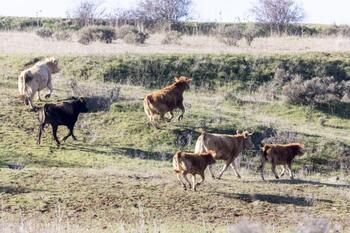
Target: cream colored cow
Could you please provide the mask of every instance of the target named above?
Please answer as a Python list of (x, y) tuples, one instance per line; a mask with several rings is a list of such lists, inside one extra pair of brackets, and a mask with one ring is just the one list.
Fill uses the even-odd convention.
[(18, 89), (21, 96), (30, 107), (34, 110), (33, 103), (33, 98), (36, 92), (39, 100), (40, 98), (40, 91), (45, 88), (49, 88), (49, 93), (44, 98), (49, 98), (52, 93), (52, 80), (51, 74), (59, 72), (58, 59), (53, 58), (47, 58), (43, 61), (38, 62), (31, 67), (21, 72), (18, 79)]

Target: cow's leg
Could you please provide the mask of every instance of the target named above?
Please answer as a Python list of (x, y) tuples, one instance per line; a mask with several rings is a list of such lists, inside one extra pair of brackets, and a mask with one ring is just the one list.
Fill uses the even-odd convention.
[(232, 160), (228, 160), (228, 162), (227, 160), (223, 168), (220, 172), (218, 178), (219, 180), (228, 167), (232, 162)]
[(180, 177), (180, 173), (176, 173), (177, 178), (180, 183), (184, 189), (185, 191), (187, 189), (186, 185)]
[(174, 116), (173, 111), (169, 111), (170, 118), (167, 119), (168, 123), (169, 122), (173, 119)]
[(40, 144), (41, 142), (41, 138), (43, 130), (44, 132), (45, 123), (42, 123), (41, 125), (40, 123), (38, 135), (37, 144)]
[(274, 173), (276, 179), (279, 179), (279, 177), (276, 171), (276, 164), (272, 162), (271, 168), (273, 173)]
[(214, 174), (212, 170), (212, 165), (208, 165), (208, 168), (211, 175), (214, 180), (215, 178)]
[(35, 111), (35, 107), (33, 105), (33, 100), (35, 93), (33, 93), (27, 98), (28, 102), (28, 103), (30, 107), (33, 111)]
[(196, 191), (196, 184), (197, 186), (196, 182), (196, 178), (195, 174), (192, 174), (192, 184), (193, 182), (192, 189), (194, 191)]
[(199, 174), (201, 178), (200, 182), (197, 183), (197, 186), (203, 183), (205, 179), (204, 172), (203, 172)]
[(51, 79), (51, 75), (49, 75), (47, 86), (47, 87), (49, 91), (47, 95), (45, 95), (45, 97), (46, 99), (51, 97), (52, 91), (53, 89)]
[(282, 165), (282, 172), (280, 173), (280, 177), (283, 177), (285, 173), (285, 171), (287, 167), (287, 165)]
[(182, 111), (179, 117), (178, 116), (178, 121), (182, 120), (185, 112), (185, 109), (183, 103), (181, 103), (178, 108)]
[(289, 172), (290, 179), (292, 179), (293, 181), (294, 177), (292, 170), (291, 163), (291, 162), (287, 164)]
[(63, 141), (67, 141), (65, 140), (70, 136), (72, 136), (73, 140), (77, 140), (77, 139), (74, 134), (74, 125), (70, 125), (72, 126), (68, 126), (69, 131), (68, 135), (66, 135), (63, 139)]
[(258, 168), (258, 170), (260, 170), (261, 177), (263, 181), (265, 181), (264, 176), (264, 169), (266, 161), (263, 159), (261, 160), (261, 164)]
[(232, 161), (232, 163), (230, 165), (235, 174), (238, 178), (241, 178), (240, 173), (239, 175), (237, 167), (234, 161)]
[(37, 91), (36, 96), (37, 94), (37, 100), (41, 101), (42, 100), (40, 95), (40, 91)]
[(59, 138), (58, 140), (57, 133), (58, 125), (54, 124), (52, 124), (52, 133), (55, 140), (58, 146), (60, 145)]
[(191, 184), (187, 177), (187, 173), (185, 170), (182, 174), (182, 176), (188, 184), (189, 186), (189, 188), (191, 188)]

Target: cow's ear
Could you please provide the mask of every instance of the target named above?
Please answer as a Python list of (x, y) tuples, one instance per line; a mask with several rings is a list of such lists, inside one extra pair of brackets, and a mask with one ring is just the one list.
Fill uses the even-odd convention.
[(191, 83), (192, 81), (192, 79), (187, 79), (187, 83)]
[(236, 132), (236, 134), (240, 134), (240, 130), (237, 129)]
[(174, 77), (175, 82), (179, 82), (181, 80), (177, 77)]

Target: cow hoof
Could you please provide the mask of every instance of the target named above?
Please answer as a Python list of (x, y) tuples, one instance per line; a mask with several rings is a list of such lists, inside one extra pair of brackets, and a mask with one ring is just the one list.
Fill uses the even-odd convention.
[(49, 95), (48, 93), (46, 96), (45, 94), (45, 99), (47, 99), (51, 97), (50, 93)]
[(279, 179), (279, 177), (277, 176), (274, 178)]

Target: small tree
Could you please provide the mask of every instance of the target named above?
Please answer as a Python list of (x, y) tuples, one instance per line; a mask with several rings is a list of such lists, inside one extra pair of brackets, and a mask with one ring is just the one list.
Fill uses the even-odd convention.
[(82, 27), (90, 25), (92, 25), (95, 19), (99, 18), (104, 14), (105, 10), (101, 8), (101, 2), (98, 2), (94, 0), (81, 0), (77, 6), (69, 12), (68, 10), (67, 15), (67, 16), (73, 18), (77, 20), (79, 26)]
[(257, 0), (257, 3), (251, 8), (251, 12), (256, 21), (260, 23), (268, 25), (270, 29), (271, 35), (275, 31), (279, 36), (286, 29), (289, 24), (301, 22), (304, 18), (304, 11), (302, 7), (298, 4), (297, 4), (295, 0)]
[(151, 21), (153, 22), (160, 21), (168, 24), (170, 29), (172, 23), (175, 23), (183, 19), (187, 18), (190, 14), (190, 7), (192, 3), (192, 0), (140, 0), (136, 9), (137, 15), (140, 20), (147, 21)]

